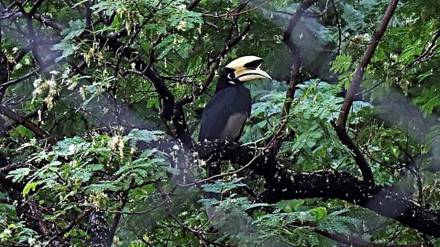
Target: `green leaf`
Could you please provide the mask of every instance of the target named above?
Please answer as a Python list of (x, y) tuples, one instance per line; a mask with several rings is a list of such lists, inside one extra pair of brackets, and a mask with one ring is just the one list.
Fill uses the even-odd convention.
[(239, 181), (241, 181), (241, 179), (236, 179), (232, 181), (224, 181), (226, 182), (220, 181), (215, 181), (214, 183), (210, 184), (206, 184), (202, 185), (202, 189), (206, 192), (220, 193), (224, 193), (240, 187), (247, 186)]
[(36, 187), (43, 182), (39, 181), (35, 181), (37, 182), (31, 182), (27, 183), (23, 189), (22, 193), (23, 197), (26, 197), (31, 191), (35, 191)]
[(12, 181), (15, 182), (20, 182), (30, 174), (31, 170), (30, 168), (19, 168), (14, 170), (13, 170), (8, 173), (7, 178), (12, 178)]
[(327, 209), (324, 207), (319, 207), (315, 208), (312, 208), (314, 209), (310, 210), (312, 215), (313, 215), (316, 221), (319, 221), (324, 219), (327, 215)]
[(86, 190), (90, 193), (98, 193), (108, 191), (117, 191), (123, 189), (115, 185), (108, 181), (103, 181), (102, 183), (89, 185)]
[(127, 136), (127, 138), (128, 140), (139, 141), (149, 142), (156, 141), (163, 137), (164, 136), (164, 132), (162, 131), (156, 131), (144, 130), (134, 129), (133, 128)]
[(293, 199), (295, 200), (284, 200), (277, 203), (277, 207), (287, 212), (292, 212), (299, 211), (302, 206), (304, 205), (305, 201), (303, 200), (297, 199)]
[(422, 93), (414, 99), (415, 103), (421, 106), (424, 113), (426, 114), (430, 114), (434, 112), (434, 110), (440, 107), (440, 89), (437, 85), (433, 85), (433, 86), (423, 89)]

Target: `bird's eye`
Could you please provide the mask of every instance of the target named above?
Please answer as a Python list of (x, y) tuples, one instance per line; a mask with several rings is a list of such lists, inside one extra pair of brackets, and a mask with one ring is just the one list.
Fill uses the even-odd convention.
[(228, 73), (227, 77), (228, 79), (233, 80), (235, 76), (234, 72), (229, 72), (231, 73)]

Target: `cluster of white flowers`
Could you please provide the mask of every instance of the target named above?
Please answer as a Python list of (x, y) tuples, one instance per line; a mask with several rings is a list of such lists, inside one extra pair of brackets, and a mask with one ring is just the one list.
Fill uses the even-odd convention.
[(34, 101), (36, 97), (40, 95), (46, 94), (44, 101), (48, 108), (49, 109), (53, 108), (55, 96), (56, 97), (58, 95), (59, 91), (59, 87), (57, 83), (56, 76), (60, 73), (57, 71), (50, 71), (51, 76), (50, 79), (42, 79), (41, 77), (33, 81), (34, 90), (32, 94), (33, 95), (33, 99)]
[(119, 135), (116, 135), (111, 138), (109, 145), (112, 150), (117, 150), (119, 153), (122, 158), (124, 155), (123, 150), (124, 152), (124, 147), (125, 145), (123, 137)]
[(186, 25), (186, 21), (182, 20), (181, 20), (177, 26), (176, 29), (180, 31), (185, 31)]

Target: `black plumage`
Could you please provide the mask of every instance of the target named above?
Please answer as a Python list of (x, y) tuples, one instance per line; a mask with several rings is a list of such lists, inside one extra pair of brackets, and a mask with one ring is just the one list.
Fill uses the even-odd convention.
[(240, 138), (246, 119), (250, 116), (252, 100), (251, 98), (250, 91), (240, 83), (233, 84), (228, 82), (225, 72), (222, 77), (220, 77), (215, 95), (206, 106), (203, 112), (199, 137), (199, 141), (225, 140), (226, 139), (236, 141)]
[[(253, 56), (246, 56), (237, 59), (228, 64), (221, 72), (217, 83), (215, 95), (208, 103), (203, 111), (199, 136), (199, 142), (210, 142), (218, 140), (225, 140), (238, 141), (243, 131), (244, 126), (247, 119), (250, 115), (252, 102), (250, 91), (242, 83), (248, 81), (265, 78), (270, 79), (272, 78), (259, 68), (263, 60), (261, 58)], [(208, 175), (212, 176), (220, 173), (220, 168), (218, 162), (208, 162)], [(210, 157), (212, 150), (209, 145), (199, 152), (200, 158), (207, 159)]]

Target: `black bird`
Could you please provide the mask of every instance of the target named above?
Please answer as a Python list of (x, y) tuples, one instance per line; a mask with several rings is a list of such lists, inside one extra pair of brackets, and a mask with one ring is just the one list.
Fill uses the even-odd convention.
[[(221, 72), (217, 83), (215, 95), (208, 103), (203, 111), (199, 136), (199, 141), (229, 140), (234, 141), (238, 141), (241, 135), (246, 119), (250, 116), (252, 100), (250, 92), (243, 84), (244, 82), (259, 79), (271, 79), (270, 75), (259, 68), (264, 60), (255, 56), (244, 56), (230, 62)], [(220, 173), (219, 167), (209, 167), (207, 175), (212, 176)], [(207, 158), (210, 151), (201, 153), (201, 158)]]

